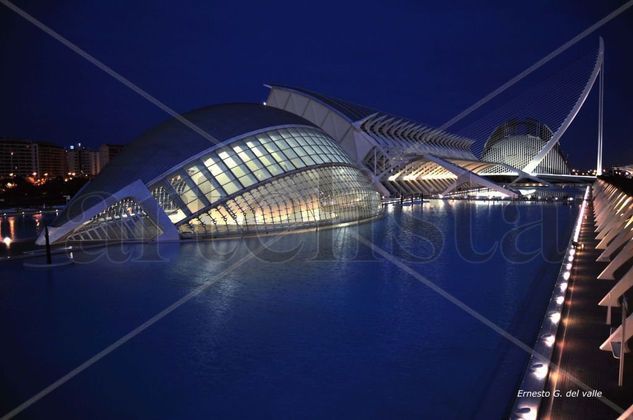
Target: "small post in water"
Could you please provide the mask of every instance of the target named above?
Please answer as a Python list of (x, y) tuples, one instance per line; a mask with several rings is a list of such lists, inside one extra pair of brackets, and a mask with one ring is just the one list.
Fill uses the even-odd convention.
[(52, 265), (51, 252), (50, 245), (48, 228), (46, 224), (44, 227), (45, 231), (45, 235), (46, 253), (46, 260), (48, 265)]

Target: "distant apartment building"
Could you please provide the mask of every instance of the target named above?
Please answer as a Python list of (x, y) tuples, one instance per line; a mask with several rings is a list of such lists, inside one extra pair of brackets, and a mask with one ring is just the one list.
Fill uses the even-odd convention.
[(67, 172), (74, 174), (79, 175), (96, 176), (100, 171), (101, 167), (100, 165), (99, 152), (88, 149), (80, 143), (75, 144), (77, 145), (70, 145), (66, 150), (66, 158)]
[(11, 139), (5, 138), (0, 140), (0, 176), (6, 177), (9, 176), (26, 176), (31, 174), (34, 170), (34, 151), (31, 141), (22, 139)]
[(38, 178), (65, 176), (69, 174), (91, 176), (97, 175), (106, 164), (122, 151), (124, 145), (105, 144), (101, 145), (98, 151), (89, 149), (80, 143), (68, 146), (66, 149), (48, 142), (44, 142), (27, 139), (5, 138), (0, 138), (0, 177), (9, 177), (14, 176), (19, 177), (34, 176)]
[(47, 142), (39, 142), (27, 139), (5, 138), (0, 139), (0, 177), (19, 176), (25, 176), (50, 177), (63, 176), (66, 172), (65, 153), (63, 148)]
[(99, 160), (100, 170), (104, 168), (107, 164), (123, 150), (124, 146), (115, 144), (102, 144), (99, 148)]
[(37, 170), (39, 177), (47, 177), (52, 178), (66, 175), (67, 169), (65, 155), (65, 151), (62, 147), (49, 143), (40, 143), (35, 144), (37, 160)]

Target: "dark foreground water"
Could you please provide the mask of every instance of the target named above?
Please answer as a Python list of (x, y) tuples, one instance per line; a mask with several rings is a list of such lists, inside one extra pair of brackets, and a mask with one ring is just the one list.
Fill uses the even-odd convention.
[(256, 240), (207, 242), (163, 245), (157, 250), (151, 245), (101, 248), (73, 254), (79, 263), (51, 271), (26, 270), (20, 260), (0, 262), (0, 415), (5, 414), (206, 281), (214, 284), (25, 410), (22, 418), (442, 418), (500, 418), (507, 414), (529, 356), (407, 273), (355, 240), (357, 234), (369, 239), (524, 342), (533, 344), (578, 207), (559, 204), (448, 202), (436, 201), (419, 206), (389, 209), (384, 219), (359, 226), (260, 240), (275, 243), (264, 253)]

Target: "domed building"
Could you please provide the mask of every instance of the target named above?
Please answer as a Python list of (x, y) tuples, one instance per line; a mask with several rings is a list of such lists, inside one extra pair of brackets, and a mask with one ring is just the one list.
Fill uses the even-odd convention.
[[(487, 162), (502, 163), (521, 170), (533, 159), (551, 138), (553, 134), (548, 126), (534, 119), (529, 118), (521, 120), (514, 119), (506, 122), (495, 129), (485, 144), (481, 160)], [(545, 156), (532, 173), (539, 174), (571, 174), (570, 168), (557, 143)]]
[[(99, 241), (172, 240), (200, 235), (210, 237), (233, 236), (363, 221), (379, 215), (381, 211), (380, 195), (331, 136), (301, 117), (277, 108), (256, 104), (224, 104), (198, 109), (182, 116), (187, 120), (171, 119), (151, 129), (132, 142), (92, 180), (77, 193), (49, 227), (50, 243), (66, 241)], [(45, 240), (41, 235), (37, 243), (42, 244)], [(187, 121), (196, 126), (186, 126)]]

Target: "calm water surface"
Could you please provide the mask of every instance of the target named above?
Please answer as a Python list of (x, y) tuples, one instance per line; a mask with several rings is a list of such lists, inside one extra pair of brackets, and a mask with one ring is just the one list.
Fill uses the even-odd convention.
[(0, 242), (0, 257), (13, 256), (22, 254), (23, 252), (35, 249), (34, 240), (43, 228), (44, 224), (52, 222), (56, 216), (56, 212), (45, 213), (9, 215), (5, 214), (0, 209), (0, 241), (8, 237), (11, 241), (8, 247), (4, 242)]
[[(529, 356), (387, 260), (374, 255), (354, 238), (358, 234), (372, 241), (527, 344), (534, 342), (578, 207), (556, 204), (434, 201), (411, 207), (390, 207), (383, 219), (359, 226), (261, 240), (276, 242), (264, 253), (255, 240), (172, 244), (111, 247), (74, 254), (79, 263), (52, 271), (25, 270), (21, 261), (0, 262), (0, 415), (15, 407), (201, 284), (215, 280), (212, 286), (23, 412), (24, 419), (59, 416), (66, 418), (236, 418), (501, 418), (507, 414)], [(247, 261), (228, 272), (224, 271), (246, 255)], [(256, 248), (258, 257), (248, 257)]]

